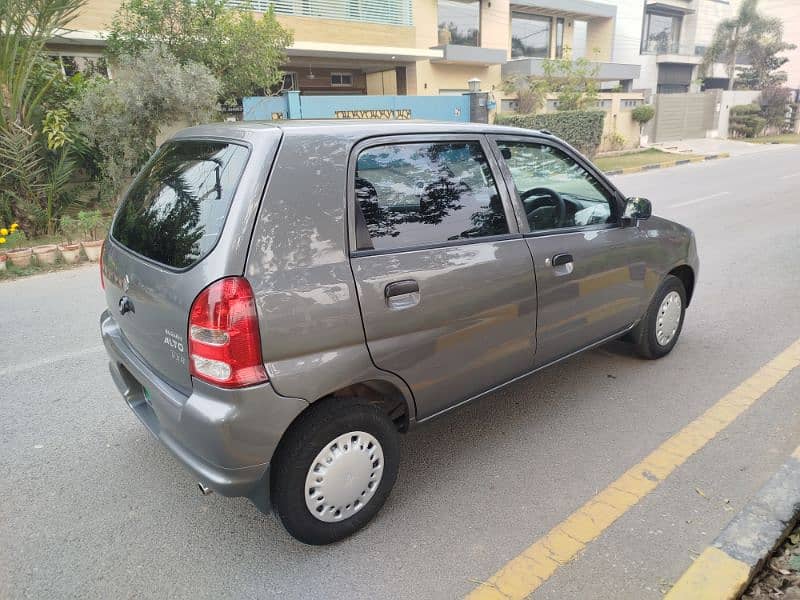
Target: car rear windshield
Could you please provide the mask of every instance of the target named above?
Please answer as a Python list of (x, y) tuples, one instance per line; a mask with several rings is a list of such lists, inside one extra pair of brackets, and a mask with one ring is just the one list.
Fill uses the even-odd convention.
[(166, 143), (155, 154), (134, 181), (116, 216), (111, 234), (114, 239), (129, 249), (149, 259), (173, 268), (187, 268), (197, 263), (213, 249), (220, 235), (239, 180), (246, 164), (249, 152), (246, 147), (222, 141), (186, 140)]

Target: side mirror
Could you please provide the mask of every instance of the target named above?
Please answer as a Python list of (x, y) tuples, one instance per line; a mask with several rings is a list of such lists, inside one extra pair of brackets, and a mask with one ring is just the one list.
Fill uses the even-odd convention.
[(623, 219), (633, 221), (648, 219), (652, 213), (652, 209), (650, 201), (648, 199), (639, 197), (631, 197), (626, 199), (625, 211), (624, 212)]

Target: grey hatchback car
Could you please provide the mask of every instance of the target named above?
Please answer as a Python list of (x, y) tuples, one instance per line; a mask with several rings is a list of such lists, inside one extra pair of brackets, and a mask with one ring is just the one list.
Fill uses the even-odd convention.
[(274, 510), (290, 534), (311, 545), (343, 539), (367, 524), (381, 508), (396, 480), (399, 463), (399, 433), (581, 351), (624, 336), (646, 359), (667, 355), (676, 344), (699, 272), (695, 238), (688, 228), (652, 215), (648, 200), (626, 197), (583, 156), (549, 133), (481, 125), (412, 122), (300, 121), (283, 123), (227, 123), (186, 129), (161, 146), (132, 183), (116, 214), (102, 253), (101, 273), (108, 307), (99, 322), (113, 378), (130, 409), (194, 476), (202, 492), (249, 497), (263, 510)]

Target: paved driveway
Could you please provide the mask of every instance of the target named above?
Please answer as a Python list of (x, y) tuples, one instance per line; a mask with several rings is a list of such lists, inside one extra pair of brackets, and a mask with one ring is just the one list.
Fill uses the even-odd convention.
[[(619, 343), (576, 357), (413, 432), (403, 439), (401, 473), (394, 492), (375, 522), (350, 540), (325, 548), (304, 547), (288, 537), (274, 518), (261, 515), (247, 501), (199, 496), (194, 481), (136, 420), (114, 390), (98, 336), (97, 319), (102, 307), (96, 266), (0, 284), (0, 598), (458, 598), (467, 594), (713, 404), (800, 337), (800, 220), (797, 209), (800, 174), (800, 147), (782, 147), (777, 150), (615, 179), (627, 194), (651, 197), (657, 214), (679, 219), (696, 230), (702, 264), (699, 283), (681, 340), (672, 354), (659, 362), (638, 361)], [(542, 598), (657, 598), (800, 441), (800, 373), (792, 372), (611, 524), (572, 561), (557, 568), (535, 593)]]

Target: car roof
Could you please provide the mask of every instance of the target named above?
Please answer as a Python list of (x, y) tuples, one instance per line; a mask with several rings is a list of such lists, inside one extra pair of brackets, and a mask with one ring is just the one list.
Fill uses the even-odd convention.
[(329, 119), (323, 120), (251, 121), (243, 121), (216, 123), (187, 128), (177, 133), (174, 138), (196, 137), (247, 138), (276, 135), (282, 132), (292, 136), (339, 135), (345, 138), (352, 138), (385, 135), (421, 133), (471, 133), (489, 134), (494, 133), (517, 134), (533, 134), (548, 135), (548, 132), (526, 129), (477, 123), (447, 122), (412, 120), (365, 120)]

